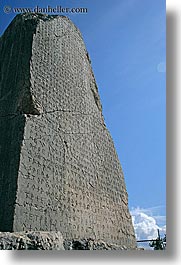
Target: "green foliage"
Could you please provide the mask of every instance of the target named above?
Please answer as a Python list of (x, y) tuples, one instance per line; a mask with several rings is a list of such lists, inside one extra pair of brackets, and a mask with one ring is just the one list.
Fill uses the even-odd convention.
[(154, 248), (154, 250), (165, 250), (166, 248), (166, 234), (162, 239), (160, 236), (158, 231), (158, 235), (157, 239), (156, 239), (150, 243), (149, 242), (149, 246)]

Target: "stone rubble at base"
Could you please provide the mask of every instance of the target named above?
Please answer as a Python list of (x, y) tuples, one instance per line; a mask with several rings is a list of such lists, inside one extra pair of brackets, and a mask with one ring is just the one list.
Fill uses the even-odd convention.
[(31, 231), (27, 231), (25, 232), (16, 232), (12, 233), (8, 232), (0, 232), (0, 250), (129, 250), (125, 245), (121, 247), (113, 244), (108, 244), (102, 240), (86, 239), (71, 239), (73, 240), (63, 239), (61, 232), (53, 232), (35, 231), (37, 232)]

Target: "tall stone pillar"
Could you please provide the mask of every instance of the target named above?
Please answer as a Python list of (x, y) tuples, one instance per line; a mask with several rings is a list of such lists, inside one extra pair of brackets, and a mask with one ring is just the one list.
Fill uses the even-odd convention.
[(61, 231), (65, 238), (90, 238), (101, 239), (109, 243), (113, 243), (131, 248), (135, 247), (135, 236), (131, 218), (128, 208), (128, 201), (124, 178), (120, 163), (110, 134), (105, 126), (99, 94), (89, 58), (80, 32), (74, 24), (66, 17), (35, 14), (20, 14), (14, 19), (1, 38), (0, 43), (1, 64), (0, 73), (0, 204), (0, 231), (24, 231), (28, 230), (41, 231)]

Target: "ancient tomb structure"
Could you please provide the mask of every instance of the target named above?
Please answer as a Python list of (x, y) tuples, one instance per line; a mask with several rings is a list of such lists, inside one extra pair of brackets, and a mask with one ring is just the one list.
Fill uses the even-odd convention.
[(61, 231), (64, 238), (93, 238), (120, 245), (124, 245), (130, 248), (135, 247), (135, 237), (130, 214), (128, 208), (128, 200), (123, 173), (115, 149), (112, 139), (105, 125), (98, 91), (88, 55), (80, 32), (74, 24), (66, 17), (35, 14), (22, 14), (16, 16), (1, 38), (0, 43), (0, 133), (0, 231), (24, 231), (28, 230), (43, 231)]

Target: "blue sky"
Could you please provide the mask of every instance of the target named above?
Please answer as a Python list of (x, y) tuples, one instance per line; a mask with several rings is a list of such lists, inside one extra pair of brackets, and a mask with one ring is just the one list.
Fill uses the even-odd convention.
[(147, 209), (157, 209), (157, 213), (149, 211), (149, 216), (162, 216), (162, 225), (157, 217), (157, 224), (161, 226), (165, 225), (166, 185), (166, 78), (165, 67), (166, 59), (165, 55), (166, 51), (165, 38), (166, 33), (165, 24), (166, 13), (165, 10), (165, 0), (71, 0), (54, 1), (22, 0), (3, 0), (0, 4), (0, 32), (1, 34), (16, 14), (5, 14), (2, 8), (6, 5), (13, 7), (34, 7), (38, 5), (41, 7), (61, 5), (63, 7), (88, 7), (88, 14), (83, 14), (69, 15), (72, 21), (78, 26), (82, 33), (86, 46), (91, 58), (93, 70), (96, 78), (103, 106), (103, 112), (107, 126), (111, 133), (124, 171), (127, 188), (129, 196), (129, 206), (135, 214), (135, 209), (143, 209), (144, 214)]

